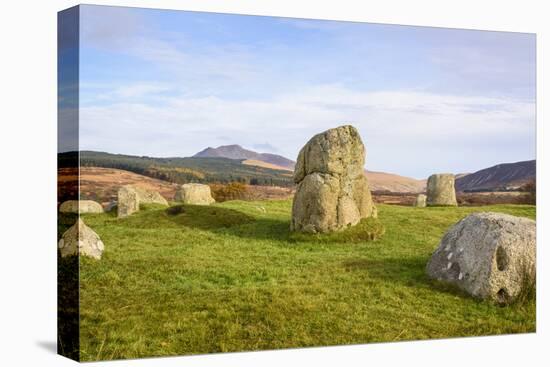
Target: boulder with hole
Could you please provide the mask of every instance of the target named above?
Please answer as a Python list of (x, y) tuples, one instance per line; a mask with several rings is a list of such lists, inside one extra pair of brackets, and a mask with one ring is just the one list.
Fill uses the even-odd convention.
[(484, 299), (490, 299), (502, 304), (507, 304), (512, 302), (521, 294), (534, 286), (536, 269), (536, 225), (534, 220), (499, 213), (485, 212), (471, 214), (457, 223), (447, 231), (427, 265), (427, 274), (432, 278), (454, 284), (474, 297)]

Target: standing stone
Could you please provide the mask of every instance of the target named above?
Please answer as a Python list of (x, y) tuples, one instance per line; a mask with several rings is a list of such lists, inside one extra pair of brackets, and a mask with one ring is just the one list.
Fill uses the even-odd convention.
[(376, 208), (373, 203), (367, 179), (364, 173), (365, 155), (365, 149), (358, 132), (353, 126), (348, 125), (328, 130), (313, 137), (300, 151), (294, 171), (294, 181), (297, 185), (292, 210), (291, 230), (311, 233), (337, 231), (358, 223), (362, 218), (371, 217), (376, 217)]
[(119, 188), (117, 204), (119, 218), (127, 217), (135, 212), (139, 211), (140, 204), (159, 204), (165, 206), (169, 205), (166, 199), (159, 193), (153, 190), (148, 190), (135, 185), (126, 185)]
[(101, 204), (91, 200), (70, 200), (62, 203), (59, 208), (59, 211), (63, 213), (103, 213), (103, 209)]
[(427, 196), (423, 194), (418, 194), (413, 204), (414, 207), (426, 207), (426, 202)]
[(102, 253), (104, 249), (104, 245), (100, 238), (90, 227), (86, 226), (81, 218), (79, 218), (76, 223), (67, 230), (62, 236), (58, 243), (58, 247), (62, 257), (71, 256), (77, 256), (81, 255), (90, 257), (98, 260), (101, 259)]
[(139, 203), (144, 204), (159, 204), (165, 206), (169, 205), (167, 201), (159, 192), (152, 190), (145, 189), (141, 187), (134, 185), (129, 185), (137, 192)]
[(118, 218), (123, 218), (129, 216), (135, 212), (139, 211), (139, 205), (140, 203), (137, 191), (131, 185), (127, 185), (119, 188), (118, 192), (117, 207), (117, 214)]
[(463, 219), (448, 230), (427, 265), (427, 274), (432, 278), (451, 283), (456, 285), (473, 296), (484, 299), (491, 299), (502, 304), (510, 303), (526, 288), (534, 286), (536, 269), (536, 224), (534, 220), (499, 213), (485, 212), (472, 214)]
[(215, 200), (212, 196), (210, 187), (207, 185), (195, 183), (189, 183), (180, 186), (176, 192), (175, 197), (175, 201), (182, 202), (186, 204), (203, 205), (209, 205), (215, 202)]
[(427, 185), (427, 206), (457, 206), (455, 187), (455, 178), (453, 174), (433, 174), (428, 178)]

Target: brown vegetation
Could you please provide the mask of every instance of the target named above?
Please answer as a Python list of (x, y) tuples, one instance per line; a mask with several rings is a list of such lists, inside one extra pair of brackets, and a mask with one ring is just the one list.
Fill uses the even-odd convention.
[(536, 203), (536, 180), (534, 179), (521, 186), (519, 190), (528, 193), (529, 200), (529, 204), (531, 204), (535, 205)]
[(391, 191), (372, 191), (374, 203), (379, 203), (395, 205), (400, 205), (411, 206), (414, 202), (416, 198), (417, 194), (415, 193), (389, 192)]
[(460, 206), (479, 206), (484, 205), (507, 204), (534, 204), (530, 193), (513, 191), (511, 192), (485, 192), (469, 193), (457, 192), (457, 201)]
[(365, 173), (369, 182), (369, 185), (372, 191), (384, 191), (396, 193), (418, 193), (426, 190), (426, 179), (421, 180), (397, 175), (389, 173), (372, 171), (366, 171)]
[[(150, 190), (157, 191), (168, 200), (173, 200), (178, 185), (173, 183), (118, 169), (94, 167), (81, 167), (80, 171), (81, 199), (96, 201), (105, 205), (112, 201), (116, 200), (117, 191), (120, 186), (131, 184)], [(228, 184), (210, 184), (212, 194), (216, 201), (239, 200), (269, 200), (286, 199), (292, 197), (295, 189), (275, 186), (247, 185), (235, 182)], [(59, 168), (58, 173), (58, 181), (59, 191), (58, 204), (64, 201), (76, 198), (78, 189), (78, 170), (73, 168)]]
[[(117, 169), (93, 167), (81, 167), (81, 199), (89, 199), (105, 204), (116, 199), (116, 194), (119, 187), (124, 185), (131, 184), (137, 185), (146, 189), (157, 191), (168, 200), (172, 200), (178, 185), (173, 183), (144, 176), (127, 171)], [(241, 183), (231, 183), (229, 184), (211, 184), (212, 193), (216, 201), (239, 200), (278, 200), (290, 198), (294, 195), (294, 188), (289, 188), (274, 186), (248, 185)], [(520, 191), (508, 192), (487, 192), (469, 193), (457, 192), (457, 200), (460, 206), (503, 204), (536, 204), (536, 182), (532, 180), (521, 187)], [(76, 197), (78, 177), (78, 170), (70, 168), (62, 168), (58, 170), (59, 190), (59, 203)], [(405, 192), (392, 192), (385, 190), (373, 190), (373, 198), (375, 203), (411, 206), (415, 200), (417, 193)]]
[(244, 200), (246, 197), (246, 192), (247, 190), (246, 185), (238, 182), (234, 182), (229, 184), (210, 184), (212, 195), (217, 202), (221, 202), (231, 200)]
[[(93, 200), (103, 204), (116, 200), (118, 187), (130, 184), (138, 186), (148, 190), (153, 190), (159, 192), (162, 196), (168, 200), (172, 200), (178, 185), (172, 183), (117, 169), (93, 167), (80, 167), (80, 198), (84, 200)], [(59, 202), (65, 201), (67, 197), (76, 194), (69, 192), (78, 189), (78, 170), (74, 168), (62, 168), (58, 170)]]

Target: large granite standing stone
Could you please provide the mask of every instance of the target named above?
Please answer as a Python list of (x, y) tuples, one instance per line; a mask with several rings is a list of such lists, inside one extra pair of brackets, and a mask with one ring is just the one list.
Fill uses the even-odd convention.
[(371, 217), (376, 217), (377, 213), (372, 198), (367, 179), (364, 173), (365, 155), (365, 149), (358, 132), (353, 126), (348, 125), (328, 130), (313, 137), (300, 151), (294, 171), (294, 180), (297, 185), (292, 210), (291, 230), (312, 233), (337, 231), (358, 223), (362, 218)]
[(536, 222), (530, 219), (492, 212), (470, 214), (449, 229), (442, 239), (438, 247), (431, 257), (426, 269), (429, 276), (433, 278), (455, 284), (459, 287), (473, 296), (484, 299), (491, 299), (502, 304), (510, 303), (525, 289), (534, 285), (536, 269)]
[(427, 197), (425, 194), (418, 194), (413, 204), (414, 207), (426, 207), (426, 203)]
[(67, 230), (62, 236), (58, 243), (58, 247), (62, 257), (73, 256), (80, 256), (78, 255), (86, 256), (100, 260), (104, 249), (104, 245), (99, 236), (90, 227), (86, 226), (81, 218), (79, 218), (76, 223)]
[(139, 205), (140, 203), (138, 194), (134, 187), (129, 185), (120, 187), (118, 191), (117, 206), (117, 217), (122, 218), (127, 217), (135, 212), (139, 211)]
[(427, 185), (427, 206), (457, 206), (455, 187), (455, 178), (453, 174), (433, 174), (428, 178)]
[(70, 200), (62, 203), (59, 208), (59, 211), (63, 213), (103, 213), (103, 209), (101, 204), (91, 200)]
[(186, 204), (203, 205), (209, 205), (215, 202), (215, 200), (212, 196), (210, 187), (207, 185), (195, 183), (189, 183), (180, 186), (176, 192), (175, 197), (175, 201), (182, 202)]

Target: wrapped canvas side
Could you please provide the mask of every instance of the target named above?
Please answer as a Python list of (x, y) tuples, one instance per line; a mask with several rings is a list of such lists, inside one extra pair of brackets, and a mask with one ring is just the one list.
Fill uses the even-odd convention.
[(62, 256), (59, 248), (63, 243), (62, 237), (67, 230), (77, 222), (79, 214), (78, 206), (79, 192), (79, 77), (79, 6), (58, 12), (58, 167), (57, 171), (58, 179), (58, 192), (57, 196), (58, 208), (62, 203), (71, 201), (76, 204), (76, 210), (65, 212), (58, 211), (58, 308), (58, 328), (57, 349), (59, 354), (75, 360), (80, 360), (79, 315), (79, 256)]

